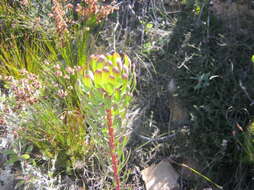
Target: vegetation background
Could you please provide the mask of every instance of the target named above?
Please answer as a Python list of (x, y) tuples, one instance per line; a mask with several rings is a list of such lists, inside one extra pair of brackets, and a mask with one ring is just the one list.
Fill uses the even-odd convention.
[[(206, 188), (236, 190), (254, 190), (254, 125), (253, 121), (254, 109), (254, 74), (254, 5), (252, 0), (223, 1), (219, 0), (125, 0), (119, 1), (81, 0), (1, 0), (0, 5), (0, 110), (0, 173), (10, 179), (9, 189), (136, 189), (145, 189), (140, 171), (148, 166), (166, 158), (174, 161), (174, 165), (181, 176), (179, 183), (180, 189), (202, 190)], [(3, 180), (2, 187), (7, 189), (8, 182)]]

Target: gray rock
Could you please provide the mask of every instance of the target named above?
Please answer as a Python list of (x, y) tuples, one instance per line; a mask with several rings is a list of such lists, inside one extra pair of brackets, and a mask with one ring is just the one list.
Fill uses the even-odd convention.
[(0, 168), (0, 190), (14, 190), (15, 188), (15, 178), (13, 174), (11, 172), (11, 168), (8, 168), (8, 167), (4, 169)]

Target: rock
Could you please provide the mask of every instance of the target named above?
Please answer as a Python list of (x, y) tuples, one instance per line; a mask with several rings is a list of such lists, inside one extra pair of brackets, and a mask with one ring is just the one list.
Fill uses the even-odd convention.
[(15, 177), (13, 173), (12, 175), (11, 165), (8, 165), (4, 166), (5, 161), (6, 163), (7, 157), (4, 153), (3, 155), (2, 152), (8, 147), (10, 139), (6, 138), (0, 136), (0, 190), (14, 190), (15, 188)]
[(145, 181), (146, 189), (149, 190), (175, 190), (179, 189), (179, 186), (178, 181), (179, 175), (168, 161), (161, 161), (159, 164), (155, 165), (153, 165), (145, 169), (141, 172), (143, 180)]
[(14, 190), (15, 188), (15, 178), (13, 174), (11, 173), (11, 169), (7, 167), (6, 169), (1, 169), (0, 167), (0, 190)]

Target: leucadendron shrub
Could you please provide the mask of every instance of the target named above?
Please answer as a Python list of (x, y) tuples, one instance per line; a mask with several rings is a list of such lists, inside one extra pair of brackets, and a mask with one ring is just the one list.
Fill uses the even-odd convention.
[(128, 138), (126, 134), (126, 127), (124, 126), (126, 117), (127, 110), (132, 98), (132, 92), (135, 86), (135, 75), (133, 66), (128, 56), (126, 55), (121, 55), (117, 53), (111, 53), (113, 54), (99, 55), (94, 55), (90, 56), (90, 62), (85, 67), (78, 78), (78, 82), (76, 88), (79, 92), (81, 110), (86, 113), (89, 133), (97, 150), (97, 155), (101, 162), (101, 168), (107, 168), (111, 160), (114, 176), (114, 180), (117, 190), (120, 190), (120, 180), (119, 173), (125, 161), (124, 148), (127, 142)]

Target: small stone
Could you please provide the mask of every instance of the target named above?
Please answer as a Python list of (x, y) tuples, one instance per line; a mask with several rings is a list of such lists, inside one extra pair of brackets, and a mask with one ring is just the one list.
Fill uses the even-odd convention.
[(179, 175), (172, 166), (169, 162), (164, 160), (165, 161), (162, 161), (158, 164), (157, 165), (153, 165), (145, 169), (141, 172), (143, 180), (145, 181), (146, 189), (149, 190), (175, 190), (179, 188), (178, 180), (179, 176)]

